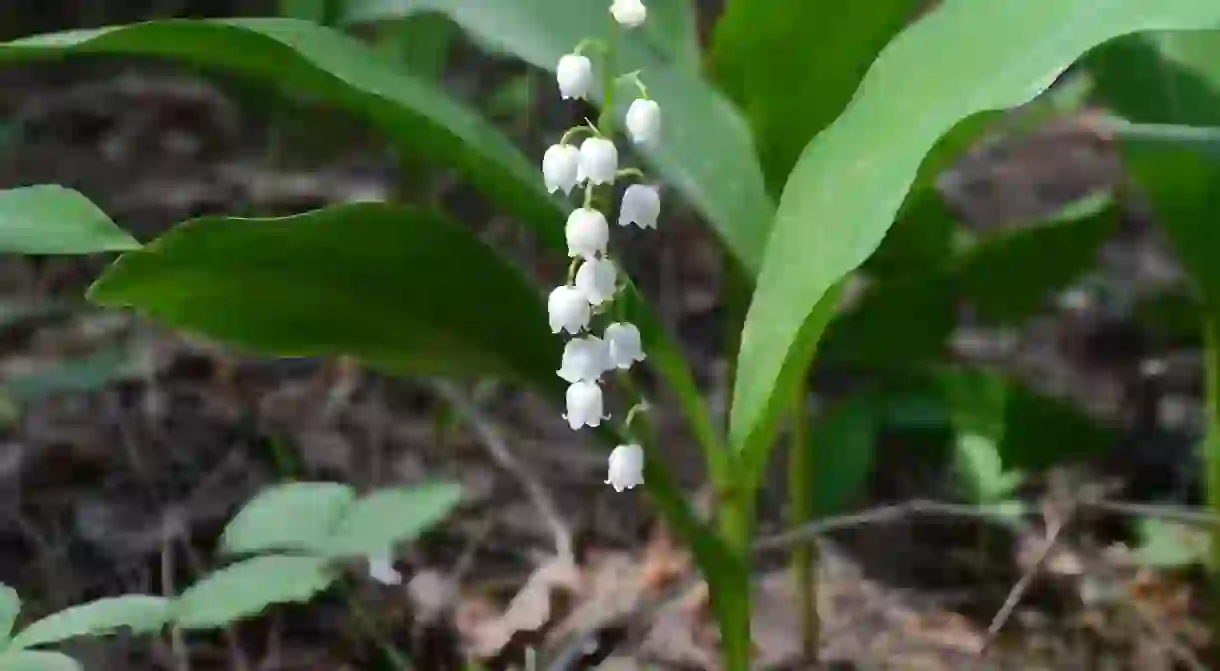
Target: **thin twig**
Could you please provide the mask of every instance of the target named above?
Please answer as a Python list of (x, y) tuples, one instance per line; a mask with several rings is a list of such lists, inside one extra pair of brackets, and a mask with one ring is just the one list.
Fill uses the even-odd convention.
[(489, 418), (454, 384), (444, 381), (434, 383), (439, 393), (454, 407), (467, 423), (496, 463), (520, 482), (534, 506), (551, 529), (558, 556), (564, 560), (575, 563), (572, 532), (559, 513), (556, 504), (540, 480), (516, 459), (495, 423)]

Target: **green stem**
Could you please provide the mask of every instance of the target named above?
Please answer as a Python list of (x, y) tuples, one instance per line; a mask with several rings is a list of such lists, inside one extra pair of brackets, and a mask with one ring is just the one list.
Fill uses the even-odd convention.
[[(788, 472), (789, 480), (789, 528), (798, 528), (812, 521), (814, 515), (813, 450), (819, 447), (810, 444), (806, 406), (808, 389), (805, 376), (801, 376), (794, 395)], [(820, 624), (817, 606), (817, 588), (816, 571), (818, 556), (816, 543), (810, 539), (793, 545), (790, 558), (792, 574), (795, 584), (795, 602), (802, 640), (802, 648), (807, 662), (817, 663), (820, 640)]]
[[(751, 621), (751, 596), (749, 550), (754, 509), (753, 503), (754, 491), (737, 483), (723, 483), (718, 486), (719, 494), (717, 521), (721, 537), (736, 560), (720, 574), (715, 582), (709, 580), (709, 587), (720, 630), (723, 668), (727, 671), (749, 671), (752, 654)], [(721, 489), (726, 484), (731, 488)]]
[[(1206, 492), (1208, 509), (1213, 513), (1220, 513), (1220, 325), (1211, 311), (1206, 311), (1204, 318), (1206, 413), (1206, 433), (1204, 445), (1204, 456), (1206, 467)], [(1209, 567), (1213, 590), (1220, 596), (1220, 529), (1214, 529), (1211, 537)]]

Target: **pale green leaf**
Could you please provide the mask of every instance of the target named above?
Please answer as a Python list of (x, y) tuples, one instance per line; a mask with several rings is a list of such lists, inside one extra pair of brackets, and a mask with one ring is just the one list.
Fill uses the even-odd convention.
[(16, 590), (0, 582), (0, 650), (4, 649), (11, 636), (13, 627), (21, 609), (21, 600)]
[(360, 499), (351, 505), (326, 544), (326, 550), (330, 555), (349, 556), (374, 556), (385, 553), (398, 543), (412, 540), (444, 518), (460, 501), (463, 492), (458, 485), (449, 483), (430, 483), (419, 485), (381, 490)]
[(83, 671), (83, 666), (71, 657), (58, 652), (40, 651), (14, 651), (8, 653), (0, 654), (0, 668), (4, 671)]
[(269, 555), (249, 559), (226, 567), (201, 580), (180, 595), (173, 605), (173, 618), (176, 625), (186, 629), (206, 629), (220, 627), (237, 620), (260, 613), (266, 607), (275, 604), (295, 602), (303, 603), (328, 587), (335, 580), (323, 558), (299, 556)]
[(0, 191), (0, 252), (13, 252), (27, 254), (82, 254), (137, 249), (141, 244), (119, 227), (93, 203), (76, 191), (53, 185), (41, 185)]
[(1196, 529), (1164, 520), (1144, 518), (1138, 521), (1139, 545), (1135, 557), (1141, 564), (1158, 568), (1179, 568), (1204, 562), (1208, 547), (1208, 535)]
[(1034, 98), (1086, 51), (1114, 37), (1137, 31), (1210, 28), (1220, 25), (1220, 4), (1210, 0), (1057, 0), (1053, 2), (945, 0), (897, 37), (875, 61), (843, 115), (807, 145), (785, 186), (742, 337), (731, 414), (731, 445), (747, 453), (756, 478), (785, 406), (782, 398), (794, 375), (806, 368), (819, 340), (835, 287), (877, 248), (903, 202), (928, 152), (961, 120), (983, 111), (1014, 107)]
[(355, 491), (346, 484), (318, 482), (302, 482), (279, 485), (262, 492), (239, 511), (225, 528), (220, 542), (224, 550), (231, 553), (254, 553), (281, 550), (309, 551), (323, 547), (330, 534), (356, 497)]
[(121, 629), (129, 629), (135, 633), (149, 633), (159, 631), (166, 623), (169, 611), (169, 602), (161, 597), (142, 595), (128, 595), (119, 597), (105, 598), (82, 605), (71, 607), (30, 624), (14, 636), (10, 644), (11, 649), (23, 649), (80, 636), (102, 636), (111, 634)]

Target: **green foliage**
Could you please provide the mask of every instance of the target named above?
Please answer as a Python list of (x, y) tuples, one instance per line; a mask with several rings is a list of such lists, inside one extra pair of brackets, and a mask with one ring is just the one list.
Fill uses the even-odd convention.
[(9, 650), (15, 651), (82, 636), (101, 636), (110, 634), (122, 629), (129, 629), (135, 633), (150, 633), (158, 631), (167, 623), (171, 602), (161, 597), (141, 595), (126, 595), (121, 597), (104, 598), (79, 606), (71, 607), (28, 625), (13, 637), (9, 644)]
[(325, 553), (338, 556), (373, 556), (383, 553), (397, 543), (412, 539), (434, 525), (454, 508), (461, 499), (461, 489), (456, 485), (448, 483), (433, 483), (414, 487), (381, 490), (358, 500), (345, 511), (325, 544)]
[(83, 667), (72, 658), (60, 653), (43, 651), (14, 651), (16, 652), (0, 653), (0, 667), (6, 671), (82, 671)]
[[(1100, 7), (1086, 0), (995, 5), (964, 0), (947, 0), (924, 16), (885, 49), (869, 71), (844, 114), (805, 148), (785, 187), (743, 333), (731, 413), (730, 443), (735, 450), (753, 454), (767, 452), (784, 407), (783, 392), (809, 363), (826, 322), (827, 302), (837, 303), (834, 287), (875, 250), (896, 215), (928, 151), (961, 120), (982, 111), (1018, 106), (1039, 94), (1068, 66), (1090, 48), (1115, 37), (1142, 29), (1195, 28), (1220, 25), (1220, 6), (1207, 0), (1174, 0), (1160, 3), (1154, 13), (1138, 0), (1125, 0)], [(752, 464), (764, 463), (766, 458), (750, 457)]]
[(206, 629), (215, 628), (258, 613), (269, 605), (307, 601), (330, 585), (336, 577), (324, 557), (276, 555), (266, 555), (251, 558), (229, 566), (204, 578), (182, 593), (173, 604), (173, 617), (175, 625), (185, 629)]
[(35, 401), (55, 394), (96, 391), (111, 383), (131, 377), (134, 373), (131, 356), (123, 348), (109, 347), (85, 356), (58, 361), (46, 369), (15, 377), (4, 384), (4, 389), (13, 400), (24, 403)]
[(265, 490), (247, 504), (227, 525), (221, 539), (221, 544), (225, 551), (233, 554), (279, 551), (321, 551), (334, 529), (356, 498), (356, 491), (348, 485), (336, 483), (312, 482), (300, 482), (281, 485)]
[(809, 433), (811, 456), (810, 460), (813, 501), (811, 512), (816, 518), (842, 512), (851, 502), (867, 478), (873, 466), (876, 449), (876, 442), (882, 419), (881, 407), (876, 397), (868, 394), (849, 398), (831, 409), (814, 422)]
[(1160, 568), (1179, 568), (1202, 563), (1207, 555), (1207, 535), (1187, 526), (1163, 520), (1149, 518), (1139, 520), (1138, 527), (1139, 543), (1136, 554), (1137, 561), (1146, 566)]
[(11, 637), (14, 625), (19, 614), (21, 606), (21, 600), (16, 591), (7, 585), (0, 583), (0, 651), (6, 647)]
[(78, 192), (52, 185), (42, 185), (0, 191), (0, 251), (28, 254), (81, 254), (138, 249), (140, 244), (120, 228), (94, 204)]
[(554, 391), (562, 382), (553, 374), (560, 356), (559, 343), (545, 336), (547, 318), (541, 294), (521, 273), (471, 233), (440, 215), (385, 204), (345, 205), (279, 219), (202, 218), (184, 223), (139, 251), (122, 256), (90, 289), (90, 299), (109, 307), (130, 307), (168, 324), (271, 355), (352, 354), (389, 371), (415, 374), (502, 375)]

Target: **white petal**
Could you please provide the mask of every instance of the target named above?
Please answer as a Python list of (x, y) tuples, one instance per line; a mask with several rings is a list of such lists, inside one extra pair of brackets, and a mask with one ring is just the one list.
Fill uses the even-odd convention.
[(611, 6), (610, 11), (616, 22), (629, 28), (634, 28), (643, 24), (646, 19), (647, 11), (641, 0), (614, 0)]
[(573, 98), (578, 99), (586, 98), (593, 84), (592, 62), (586, 57), (576, 54), (568, 54), (561, 57), (556, 68), (556, 79), (563, 99)]
[(565, 330), (574, 335), (586, 327), (591, 317), (591, 307), (583, 294), (574, 287), (565, 284), (553, 290), (548, 298), (548, 312), (549, 324), (553, 334)]
[(565, 226), (565, 235), (570, 257), (582, 257), (589, 261), (595, 259), (597, 254), (605, 254), (609, 238), (609, 229), (607, 221), (600, 211), (590, 208), (580, 208), (575, 210), (570, 214)]
[(567, 418), (570, 428), (575, 430), (585, 426), (598, 427), (603, 417), (603, 401), (602, 390), (596, 382), (588, 381), (579, 381), (570, 385), (566, 393)]
[(582, 381), (597, 381), (609, 367), (608, 354), (608, 348), (603, 340), (594, 336), (588, 336), (581, 338), (574, 338), (565, 345), (561, 367), (557, 372), (560, 377), (571, 384)]
[(620, 369), (629, 369), (636, 361), (644, 361), (646, 357), (642, 350), (641, 336), (637, 327), (629, 323), (617, 322), (607, 326), (604, 333), (604, 339), (608, 346), (609, 357), (612, 364)]
[(597, 306), (613, 298), (616, 292), (617, 271), (613, 262), (603, 258), (587, 261), (580, 266), (574, 278), (574, 285), (583, 294), (590, 304)]
[(618, 166), (618, 157), (617, 150), (613, 142), (603, 138), (594, 137), (586, 139), (581, 145), (580, 151), (579, 174), (595, 184), (609, 184), (614, 182)]
[(369, 565), (368, 570), (369, 576), (374, 580), (385, 585), (398, 585), (402, 583), (402, 575), (393, 568), (392, 557), (388, 556), (372, 557), (368, 558)]
[(644, 454), (640, 445), (636, 444), (618, 445), (612, 452), (609, 458), (608, 469), (608, 477), (605, 483), (613, 486), (616, 492), (632, 488), (643, 483)]
[(660, 140), (661, 130), (661, 111), (659, 106), (655, 101), (648, 99), (637, 99), (631, 104), (626, 115), (626, 127), (634, 143), (645, 145), (654, 145)]
[(626, 189), (622, 200), (618, 222), (619, 226), (625, 226), (633, 223), (642, 228), (656, 228), (660, 210), (660, 201), (659, 190), (653, 186), (642, 184), (633, 184)]
[(572, 145), (552, 145), (544, 154), (542, 169), (547, 190), (551, 193), (561, 189), (566, 195), (570, 193), (577, 183), (579, 162), (579, 149)]

